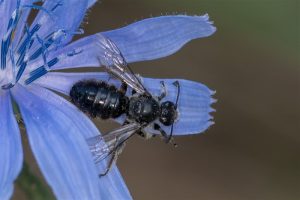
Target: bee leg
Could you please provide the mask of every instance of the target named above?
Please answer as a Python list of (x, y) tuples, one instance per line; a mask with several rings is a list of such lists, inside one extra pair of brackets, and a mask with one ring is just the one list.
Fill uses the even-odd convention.
[(133, 88), (132, 91), (132, 95), (136, 94), (136, 92)]
[(102, 177), (108, 174), (108, 173), (111, 169), (114, 163), (116, 162), (117, 158), (117, 151), (114, 151), (111, 156), (110, 161), (109, 159), (108, 165), (104, 173), (100, 174), (99, 177)]
[(161, 85), (162, 91), (159, 97), (158, 98), (159, 102), (160, 101), (164, 98), (165, 98), (167, 93), (166, 88), (164, 82), (165, 81), (161, 81), (160, 83)]
[(121, 93), (123, 93), (125, 95), (127, 91), (127, 84), (124, 82), (122, 82), (120, 89), (119, 89)]
[(122, 151), (125, 145), (125, 143), (121, 143), (117, 146), (116, 146), (114, 151), (113, 151), (109, 161), (106, 169), (104, 173), (100, 174), (99, 177), (102, 177), (108, 174), (108, 173), (111, 169), (112, 168), (114, 163), (116, 163), (118, 156)]
[(155, 123), (154, 124), (154, 130), (155, 130), (159, 131), (161, 135), (166, 143), (172, 143), (174, 146), (175, 147), (179, 146), (173, 141), (173, 138), (170, 139), (170, 138), (165, 131), (161, 128), (159, 124)]
[(117, 150), (113, 152), (109, 161), (106, 169), (105, 172), (99, 175), (100, 178), (108, 174), (108, 173), (111, 169), (114, 163), (116, 163), (118, 157), (118, 153)]
[(144, 139), (148, 140), (149, 139), (155, 136), (156, 135), (152, 134), (146, 132), (142, 130), (138, 131), (135, 133)]
[(159, 127), (161, 126), (156, 123), (154, 123), (154, 130), (155, 130), (159, 131), (165, 142), (167, 142), (168, 137), (169, 137), (166, 133), (161, 127)]
[(180, 85), (179, 81), (177, 80), (172, 83), (172, 84), (177, 87), (181, 86)]

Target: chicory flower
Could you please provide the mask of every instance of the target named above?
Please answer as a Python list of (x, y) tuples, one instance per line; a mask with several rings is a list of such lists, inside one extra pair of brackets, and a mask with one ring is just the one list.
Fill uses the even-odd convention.
[[(52, 89), (68, 95), (70, 88), (77, 80), (92, 78), (106, 79), (108, 74), (90, 73), (73, 73), (51, 72), (53, 70), (60, 70), (70, 68), (99, 66), (98, 58), (101, 53), (96, 45), (99, 34), (106, 36), (116, 43), (122, 52), (127, 62), (132, 62), (155, 59), (169, 55), (180, 49), (184, 44), (193, 39), (208, 36), (214, 33), (215, 29), (208, 20), (208, 16), (188, 16), (182, 15), (157, 17), (143, 20), (119, 29), (96, 34), (71, 42), (74, 35), (83, 32), (78, 28), (87, 10), (94, 4), (96, 0), (0, 0), (0, 38), (1, 42), (0, 53), (0, 177), (0, 199), (9, 199), (13, 192), (13, 184), (22, 167), (23, 156), (20, 132), (12, 108), (12, 98), (18, 105), (26, 127), (27, 136), (34, 155), (41, 170), (56, 197), (60, 199), (131, 199), (130, 194), (116, 166), (112, 170), (108, 175), (99, 179), (99, 171), (105, 169), (105, 163), (100, 164), (97, 169), (93, 161), (86, 142), (87, 138), (101, 134), (91, 121), (73, 105), (48, 89)], [(210, 106), (212, 92), (205, 86), (196, 82), (182, 81), (186, 93), (183, 93), (179, 107), (182, 114), (197, 121), (183, 120), (174, 130), (174, 134), (189, 134), (202, 132), (209, 127), (211, 118), (209, 114), (212, 110)], [(145, 84), (151, 92), (157, 92), (159, 80), (151, 79), (144, 79)], [(38, 14), (32, 23), (28, 24), (29, 13), (34, 9), (38, 9)], [(188, 98), (196, 98), (199, 104), (187, 105)], [(198, 124), (192, 127), (189, 123)], [(194, 112), (201, 109), (202, 113)], [(195, 97), (190, 97), (193, 92)]]

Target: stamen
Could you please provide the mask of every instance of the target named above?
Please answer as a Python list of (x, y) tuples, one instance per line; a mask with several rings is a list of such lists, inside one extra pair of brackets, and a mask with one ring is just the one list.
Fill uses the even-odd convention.
[(51, 38), (49, 38), (45, 43), (37, 34), (36, 37), (38, 41), (41, 45), (41, 47), (34, 52), (30, 57), (29, 60), (31, 61), (36, 59), (41, 55), (43, 54), (43, 57), (45, 57), (47, 50), (53, 43), (55, 41)]
[[(24, 32), (19, 34), (18, 45), (17, 43), (15, 48), (12, 47), (12, 41), (14, 37), (14, 33), (18, 27), (18, 23), (20, 20), (21, 15), (21, 11), (26, 8), (37, 9), (44, 12), (49, 15), (52, 20), (55, 19), (54, 12), (58, 7), (63, 6), (63, 1), (58, 1), (51, 9), (47, 9), (42, 6), (36, 5), (35, 4), (29, 5), (21, 5), (21, 0), (17, 0), (17, 5), (6, 27), (7, 31), (1, 42), (0, 59), (1, 69), (3, 70), (6, 68), (8, 60), (7, 56), (9, 55), (12, 67), (12, 75), (13, 77), (10, 83), (8, 83), (2, 86), (1, 85), (2, 89), (8, 89), (13, 87), (21, 78), (29, 62), (39, 58), (41, 55), (44, 62), (43, 65), (35, 69), (29, 73), (29, 77), (25, 80), (25, 84), (29, 84), (36, 80), (47, 73), (50, 69), (52, 67), (58, 63), (62, 59), (68, 57), (74, 56), (81, 53), (83, 51), (74, 49), (74, 50), (67, 53), (62, 56), (54, 58), (47, 62), (48, 51), (52, 50), (56, 47), (58, 48), (64, 42), (63, 40), (70, 36), (84, 33), (82, 29), (80, 29), (77, 31), (71, 31), (63, 29), (60, 29), (45, 36), (39, 37), (38, 32), (41, 28), (42, 24), (37, 23), (32, 26), (31, 31), (27, 24), (22, 26), (22, 32)], [(34, 49), (33, 53), (29, 55), (29, 50), (36, 41), (39, 45)], [(35, 2), (45, 2), (42, 0), (36, 0)], [(4, 1), (0, 0), (0, 4)]]
[(36, 24), (32, 29), (30, 32), (29, 29), (27, 25), (26, 24), (25, 28), (27, 35), (26, 37), (20, 46), (18, 50), (18, 53), (21, 54), (24, 52), (26, 47), (29, 42), (33, 42), (34, 39), (32, 37), (41, 27), (41, 25), (40, 24)]
[(27, 62), (23, 62), (20, 66), (16, 77), (16, 82), (18, 82), (22, 75), (25, 70), (26, 66), (27, 66)]
[[(29, 5), (22, 5), (20, 10), (21, 0), (17, 0), (16, 8), (12, 14), (6, 27), (7, 31), (1, 42), (0, 59), (1, 69), (4, 70), (7, 65), (7, 55), (8, 53), (10, 58), (12, 69), (12, 78), (11, 82), (1, 86), (2, 89), (10, 89), (19, 81), (23, 74), (27, 66), (29, 61), (35, 60), (41, 56), (44, 62), (44, 64), (29, 73), (29, 78), (25, 79), (25, 84), (29, 84), (44, 75), (49, 71), (51, 67), (58, 63), (62, 57), (58, 58), (59, 57), (54, 58), (47, 63), (48, 48), (54, 45), (58, 47), (67, 36), (70, 35), (83, 34), (83, 30), (81, 29), (75, 32), (67, 31), (69, 30), (60, 29), (56, 31), (51, 33), (45, 37), (41, 38), (36, 34), (40, 29), (42, 25), (38, 23), (34, 24), (30, 31), (30, 29), (27, 24), (23, 25), (23, 33), (19, 35), (20, 40), (18, 42), (16, 50), (12, 46), (12, 41), (14, 37), (14, 33), (17, 29), (19, 20), (20, 20), (21, 12), (24, 8), (37, 9), (44, 12), (49, 15), (52, 20), (55, 19), (54, 12), (58, 7), (63, 6), (63, 1), (57, 2), (51, 10), (47, 9), (42, 6), (36, 5), (35, 4)], [(28, 55), (28, 50), (31, 48), (36, 40), (41, 45), (30, 55)], [(75, 51), (75, 50), (66, 54), (65, 56), (73, 56), (78, 54), (83, 51)], [(42, 0), (36, 0), (35, 2), (45, 2)], [(0, 0), (0, 4), (4, 1)]]
[(52, 12), (60, 6), (63, 6), (63, 2), (62, 4), (63, 1), (61, 1), (57, 3), (51, 10)]
[(55, 18), (54, 17), (52, 13), (48, 10), (41, 6), (36, 5), (32, 4), (33, 5), (24, 5), (21, 7), (26, 8), (34, 9), (38, 10), (43, 11), (50, 16), (51, 19)]
[(27, 80), (26, 78), (25, 84), (27, 85), (31, 83), (41, 77), (46, 74), (51, 67), (58, 63), (59, 59), (57, 58), (55, 58), (51, 60), (45, 65), (41, 66), (38, 68), (30, 72), (30, 76)]
[(15, 84), (16, 80), (15, 82), (15, 69), (16, 67), (14, 58), (14, 54), (12, 48), (10, 50), (10, 58), (12, 63), (12, 67), (13, 79), (12, 83), (9, 83), (1, 86), (1, 88), (6, 90), (12, 88)]
[(16, 72), (16, 66), (14, 56), (13, 48), (11, 48), (10, 51), (10, 57), (12, 65), (13, 80), (12, 83), (14, 85), (16, 81), (15, 79), (16, 75), (15, 76)]
[(3, 71), (6, 67), (7, 56), (8, 50), (10, 46), (13, 34), (17, 26), (19, 20), (20, 8), (19, 10), (20, 4), (20, 0), (18, 0), (17, 3), (16, 9), (14, 11), (9, 21), (6, 34), (2, 40), (1, 45), (1, 68)]
[(67, 53), (67, 56), (70, 57), (77, 55), (83, 52), (82, 48), (81, 50), (78, 51), (74, 50)]
[[(18, 61), (17, 65), (18, 63), (19, 68), (16, 78), (16, 82), (18, 82), (22, 75), (25, 70), (26, 66), (27, 66), (28, 58), (25, 57), (27, 52), (30, 47), (32, 43), (31, 42), (27, 42), (27, 43), (24, 50), (21, 53), (19, 57)], [(30, 34), (27, 28), (27, 35), (28, 33), (30, 37), (31, 32)]]
[(48, 72), (45, 68), (44, 66), (41, 66), (30, 73), (31, 76), (27, 79), (25, 80), (25, 84), (28, 85), (39, 78), (46, 74)]

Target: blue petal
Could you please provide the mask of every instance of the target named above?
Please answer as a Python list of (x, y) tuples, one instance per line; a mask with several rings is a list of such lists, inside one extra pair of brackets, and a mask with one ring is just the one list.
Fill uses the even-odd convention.
[(21, 169), (23, 160), (23, 155), (21, 143), (21, 139), (19, 130), (18, 125), (13, 114), (11, 102), (9, 94), (6, 92), (1, 94), (0, 95), (0, 154), (0, 161), (1, 159), (0, 166), (0, 199), (3, 200), (8, 199), (11, 197), (13, 190), (13, 183), (18, 175)]
[(98, 0), (89, 0), (88, 5), (88, 7), (92, 7), (97, 1)]
[[(100, 134), (98, 130), (89, 118), (80, 111), (72, 104), (67, 101), (61, 97), (46, 89), (36, 86), (30, 88), (32, 93), (38, 96), (50, 106), (51, 106), (55, 109), (62, 110), (62, 107), (64, 113), (68, 119), (72, 119), (72, 120), (78, 127), (78, 132), (83, 135), (84, 138), (92, 137)], [(130, 194), (117, 168), (115, 166), (112, 171), (104, 178), (98, 179), (99, 185), (98, 190), (99, 188), (100, 194), (102, 199), (131, 199)], [(101, 163), (97, 166), (98, 168), (97, 173), (103, 172), (106, 167), (107, 167), (105, 163)]]
[(82, 134), (79, 125), (65, 114), (63, 107), (53, 106), (43, 99), (18, 85), (13, 89), (13, 95), (19, 105), (26, 127), (30, 144), (33, 152), (41, 170), (43, 173), (46, 180), (52, 188), (54, 193), (58, 199), (100, 199), (99, 189), (96, 169), (90, 154), (88, 147)]
[[(178, 50), (189, 41), (196, 38), (206, 37), (214, 33), (216, 29), (211, 24), (208, 20), (208, 15), (190, 17), (192, 16), (177, 15), (179, 16), (166, 16), (146, 19), (135, 23), (120, 29), (101, 33), (108, 37), (119, 47), (127, 62), (133, 62), (154, 59), (170, 55)], [(102, 52), (98, 45), (96, 45), (98, 38), (96, 34), (81, 39), (55, 52), (49, 54), (49, 58), (61, 57), (60, 62), (51, 68), (54, 69), (62, 69), (84, 67), (92, 67), (99, 66), (99, 62), (97, 58)], [(68, 54), (73, 56), (63, 56), (63, 54)], [(73, 55), (72, 52), (78, 52)]]
[[(178, 80), (180, 85), (180, 93), (178, 105), (179, 116), (177, 120), (174, 125), (174, 135), (180, 135), (195, 134), (203, 132), (207, 129), (213, 124), (212, 117), (210, 113), (215, 111), (211, 106), (216, 100), (211, 97), (215, 92), (211, 90), (206, 86), (200, 83), (186, 80), (178, 79), (159, 79), (143, 78), (144, 84), (149, 91), (153, 94), (157, 96), (161, 93), (161, 89), (160, 82), (164, 81), (166, 86), (167, 92), (167, 96), (161, 101), (170, 101), (175, 102), (177, 95), (177, 87), (173, 85), (174, 81)], [(168, 127), (161, 125), (168, 134), (170, 131), (170, 127)]]
[(74, 34), (77, 30), (84, 17), (88, 4), (88, 0), (63, 0), (65, 1), (57, 0), (46, 0), (43, 5), (44, 10), (40, 10), (31, 27), (33, 27), (37, 24), (40, 24), (41, 26), (40, 30), (37, 33), (41, 39), (56, 31), (61, 30), (65, 30), (67, 34), (64, 39), (63, 44), (69, 42)]
[[(215, 110), (210, 105), (216, 101), (211, 96), (215, 93), (206, 86), (200, 83), (191, 81), (178, 79), (179, 80), (181, 89), (179, 99), (179, 104), (178, 108), (179, 112), (179, 119), (174, 125), (174, 135), (183, 135), (200, 133), (204, 131), (213, 124), (210, 113)], [(109, 79), (109, 75), (106, 73), (56, 73), (52, 72), (41, 78), (36, 83), (48, 88), (58, 91), (69, 96), (69, 92), (74, 83), (80, 80), (89, 79), (103, 80), (106, 81)], [(169, 100), (175, 103), (177, 94), (177, 88), (172, 84), (176, 79), (160, 79), (142, 78), (146, 87), (153, 95), (158, 96), (160, 95), (161, 89), (160, 81), (164, 81), (167, 89), (167, 96), (162, 100), (165, 101)], [(167, 132), (169, 132), (171, 127), (165, 127), (162, 125)], [(111, 81), (112, 84), (119, 84), (119, 81)], [(122, 123), (122, 120), (118, 119), (118, 121)]]
[(92, 35), (78, 40), (56, 51), (49, 54), (50, 59), (58, 57), (60, 61), (50, 69), (54, 70), (71, 68), (84, 67), (90, 67), (99, 66), (99, 60), (97, 59), (99, 55), (99, 49), (98, 45), (95, 45), (97, 41), (97, 37), (96, 35)]
[(73, 73), (53, 72), (49, 72), (49, 73), (34, 82), (34, 83), (42, 86), (59, 92), (66, 95), (69, 95), (70, 90), (73, 85), (77, 82), (81, 80), (85, 80), (94, 79), (107, 81), (109, 78), (107, 74), (105, 73), (92, 73), (94, 72), (86, 73)]
[(205, 37), (212, 35), (216, 29), (209, 20), (208, 15), (198, 16), (175, 15), (173, 16), (164, 16), (146, 19), (132, 24), (122, 28), (102, 33), (108, 37), (119, 47), (127, 62), (132, 62), (155, 59), (167, 56), (176, 52), (186, 43), (193, 39)]
[[(117, 167), (114, 165), (109, 173), (105, 176), (100, 178), (99, 183), (100, 181), (101, 187), (100, 185), (101, 193), (102, 195), (103, 193), (103, 199), (108, 199), (115, 200), (113, 199), (120, 200), (131, 200), (132, 198), (125, 183), (124, 182), (122, 177)], [(98, 166), (97, 166), (100, 173), (102, 173), (107, 169), (107, 165), (104, 165), (102, 161)]]

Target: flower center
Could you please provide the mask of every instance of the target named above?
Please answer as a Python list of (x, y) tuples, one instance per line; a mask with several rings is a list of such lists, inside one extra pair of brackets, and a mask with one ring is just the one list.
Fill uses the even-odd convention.
[[(10, 89), (17, 83), (20, 81), (27, 85), (44, 75), (48, 72), (50, 68), (56, 64), (63, 57), (76, 55), (70, 52), (66, 55), (60, 57), (54, 56), (50, 59), (48, 59), (48, 55), (51, 50), (55, 51), (65, 38), (69, 35), (82, 34), (82, 31), (73, 33), (63, 29), (59, 29), (48, 34), (46, 33), (44, 37), (39, 37), (39, 31), (42, 25), (39, 22), (32, 24), (30, 28), (24, 21), (22, 17), (22, 12), (26, 9), (38, 9), (53, 18), (52, 14), (62, 3), (57, 3), (54, 7), (49, 10), (47, 10), (41, 6), (35, 5), (20, 5), (22, 1), (18, 0), (15, 9), (10, 18), (6, 28), (6, 32), (1, 39), (0, 50), (0, 89)], [(26, 79), (22, 78), (24, 74), (26, 75)]]

